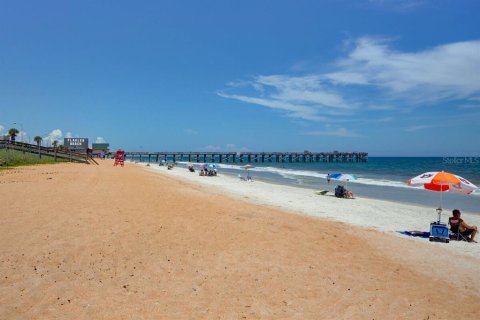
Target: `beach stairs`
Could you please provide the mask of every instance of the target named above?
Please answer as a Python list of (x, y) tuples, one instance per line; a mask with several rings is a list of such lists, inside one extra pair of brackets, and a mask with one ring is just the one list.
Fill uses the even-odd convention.
[(0, 149), (13, 150), (19, 151), (25, 153), (29, 153), (36, 154), (40, 157), (46, 156), (65, 161), (76, 162), (90, 164), (91, 162), (86, 154), (77, 153), (62, 149), (58, 148), (38, 146), (38, 145), (21, 142), (13, 142), (6, 140), (0, 140)]
[(88, 162), (91, 164), (99, 165), (99, 164), (91, 155), (88, 159)]

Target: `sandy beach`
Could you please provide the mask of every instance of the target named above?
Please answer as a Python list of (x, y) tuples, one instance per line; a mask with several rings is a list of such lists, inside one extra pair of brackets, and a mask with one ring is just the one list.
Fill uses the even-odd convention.
[[(424, 230), (435, 212), (429, 208), (360, 198), (341, 202), (333, 197), (315, 195), (312, 191), (255, 182), (248, 183), (227, 177), (200, 177), (181, 168), (149, 167), (128, 163), (123, 167), (113, 167), (111, 160), (104, 160), (99, 166), (76, 164), (47, 165), (0, 171), (1, 226), (0, 233), (0, 319), (431, 319), (480, 319), (479, 244), (460, 243), (440, 244), (396, 235), (397, 230)], [(464, 219), (470, 223), (480, 225), (477, 215), (465, 213)]]

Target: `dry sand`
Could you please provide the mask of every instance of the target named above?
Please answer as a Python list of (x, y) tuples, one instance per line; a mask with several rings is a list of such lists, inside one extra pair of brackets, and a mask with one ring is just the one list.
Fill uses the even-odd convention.
[[(211, 193), (215, 192), (251, 202), (285, 210), (294, 213), (299, 213), (319, 218), (337, 221), (386, 232), (393, 235), (404, 237), (399, 231), (429, 231), (429, 225), (432, 220), (437, 220), (438, 216), (434, 208), (425, 206), (366, 198), (358, 197), (353, 200), (335, 198), (333, 190), (336, 184), (332, 184), (328, 195), (324, 196), (316, 194), (315, 190), (278, 184), (266, 183), (261, 181), (247, 182), (235, 177), (222, 174), (222, 167), (218, 176), (214, 177), (204, 177), (190, 172), (184, 168), (178, 167), (173, 170), (169, 170), (164, 166), (152, 165), (147, 167), (146, 163), (137, 163), (137, 165), (160, 174), (179, 178), (188, 182), (200, 185)], [(428, 247), (434, 246), (454, 252), (480, 258), (480, 244), (473, 244), (461, 241), (452, 241), (448, 245), (443, 243), (430, 243)], [(480, 213), (466, 212), (462, 208), (462, 218), (470, 224), (480, 226)], [(453, 208), (444, 208), (442, 221), (446, 222)], [(429, 239), (415, 238), (409, 238), (414, 241), (425, 242)], [(470, 196), (477, 198), (480, 211), (480, 196)]]
[(137, 166), (113, 167), (111, 161), (103, 161), (100, 166), (65, 164), (31, 167), (0, 172), (0, 319), (387, 319), (480, 319), (478, 258), (456, 254), (426, 243), (401, 238), (382, 232), (287, 212), (212, 193), (204, 187), (147, 171)]

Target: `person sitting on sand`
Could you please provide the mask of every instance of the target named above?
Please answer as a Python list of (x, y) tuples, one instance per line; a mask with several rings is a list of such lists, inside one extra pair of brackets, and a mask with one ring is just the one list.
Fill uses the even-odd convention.
[(354, 198), (353, 193), (352, 191), (345, 189), (344, 197), (347, 198), (352, 199)]
[(455, 208), (452, 212), (452, 217), (449, 218), (450, 230), (455, 233), (459, 233), (464, 237), (465, 237), (468, 242), (475, 242), (474, 238), (477, 232), (477, 226), (471, 226), (464, 222), (464, 220), (460, 218), (461, 214), (460, 210), (456, 209)]
[(335, 189), (335, 197), (342, 198), (352, 198), (353, 200), (353, 193), (349, 190), (348, 190), (342, 185), (338, 185)]
[(335, 189), (335, 197), (342, 198), (344, 197), (345, 193), (345, 189), (342, 185), (338, 185)]

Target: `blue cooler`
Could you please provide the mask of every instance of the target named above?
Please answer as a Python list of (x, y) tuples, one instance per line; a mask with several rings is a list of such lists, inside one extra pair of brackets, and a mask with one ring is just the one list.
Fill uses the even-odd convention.
[(430, 223), (430, 235), (429, 240), (432, 241), (440, 242), (449, 243), (449, 230), (446, 224), (436, 221)]

